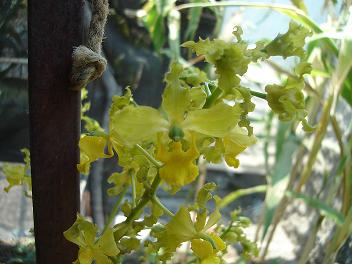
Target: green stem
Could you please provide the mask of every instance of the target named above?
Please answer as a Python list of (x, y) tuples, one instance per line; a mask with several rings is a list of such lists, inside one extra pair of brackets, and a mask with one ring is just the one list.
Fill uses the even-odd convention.
[(130, 223), (138, 216), (140, 212), (145, 206), (149, 201), (149, 199), (145, 198), (142, 198), (136, 207), (134, 208), (133, 209), (125, 221), (126, 223)]
[(160, 168), (164, 165), (162, 163), (157, 160), (147, 151), (141, 146), (138, 144), (136, 144), (137, 149), (153, 164), (158, 168)]
[(224, 230), (220, 236), (221, 239), (222, 237), (222, 240), (229, 231), (230, 233), (230, 231), (232, 228), (233, 221), (231, 221), (228, 227)]
[(152, 185), (150, 189), (145, 190), (145, 191), (142, 198), (135, 208), (133, 208), (131, 212), (125, 221), (126, 223), (130, 223), (138, 216), (140, 212), (151, 199), (153, 199), (154, 194), (155, 195), (157, 188), (161, 181), (159, 174), (157, 174), (154, 179)]
[(327, 99), (324, 104), (322, 115), (319, 122), (318, 127), (316, 131), (312, 146), (310, 150), (310, 151), (307, 162), (305, 163), (305, 167), (303, 168), (302, 173), (295, 190), (296, 192), (300, 192), (302, 188), (305, 184), (311, 175), (318, 153), (319, 152), (321, 148), (321, 144), (326, 134), (328, 123), (329, 125), (330, 113), (330, 112), (334, 98), (334, 97), (331, 93), (330, 95)]
[(230, 193), (223, 198), (219, 205), (220, 208), (223, 208), (237, 199), (243, 196), (255, 193), (264, 192), (266, 192), (267, 188), (267, 185), (260, 185), (256, 186), (244, 189), (240, 189)]
[(126, 185), (120, 194), (119, 197), (116, 202), (112, 210), (104, 227), (102, 234), (106, 231), (113, 221), (113, 220), (117, 213), (122, 200), (126, 193), (128, 188), (128, 185)]
[(267, 94), (251, 90), (250, 91), (251, 95), (255, 96), (262, 99), (267, 100)]
[(158, 197), (155, 194), (152, 199), (153, 201), (154, 202), (168, 215), (171, 217), (175, 216), (174, 215), (166, 206), (162, 204)]

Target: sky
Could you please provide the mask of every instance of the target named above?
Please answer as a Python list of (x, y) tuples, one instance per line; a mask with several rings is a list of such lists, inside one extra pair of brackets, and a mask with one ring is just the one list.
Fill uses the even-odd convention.
[[(244, 39), (250, 42), (254, 42), (259, 39), (268, 38), (274, 38), (279, 33), (283, 33), (287, 30), (290, 19), (286, 16), (269, 9), (255, 8), (246, 8), (228, 7), (225, 11), (222, 30), (223, 37), (226, 38), (227, 32), (231, 32), (231, 30), (235, 24), (239, 24), (242, 26), (244, 33)], [(326, 11), (323, 11), (323, 0), (305, 0), (309, 15), (318, 25), (326, 21), (327, 17)], [(271, 0), (256, 0), (247, 2), (260, 2), (267, 3), (286, 4), (291, 5), (291, 1), (287, 0), (269, 1)]]

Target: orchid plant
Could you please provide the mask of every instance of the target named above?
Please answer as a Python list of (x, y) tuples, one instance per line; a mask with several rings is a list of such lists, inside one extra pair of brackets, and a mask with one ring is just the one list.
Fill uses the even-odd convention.
[[(158, 197), (158, 190), (161, 186), (173, 195), (185, 186), (195, 181), (199, 175), (197, 163), (201, 157), (210, 163), (219, 163), (224, 160), (228, 166), (236, 168), (240, 165), (238, 155), (257, 141), (248, 114), (256, 108), (251, 99), (254, 95), (266, 101), (273, 112), (279, 115), (280, 120), (301, 122), (304, 130), (310, 132), (313, 128), (307, 122), (303, 90), (304, 86), (304, 74), (310, 73), (311, 67), (306, 61), (304, 49), (305, 39), (310, 33), (307, 29), (291, 21), (288, 31), (284, 34), (280, 34), (271, 42), (257, 42), (253, 49), (242, 38), (242, 28), (236, 27), (233, 33), (235, 41), (230, 43), (217, 39), (185, 42), (182, 46), (191, 50), (215, 68), (216, 80), (210, 80), (205, 72), (192, 66), (186, 67), (177, 62), (173, 62), (165, 76), (165, 89), (162, 96), (162, 102), (159, 109), (136, 104), (128, 87), (123, 96), (113, 96), (109, 116), (109, 131), (105, 131), (93, 120), (83, 116), (88, 132), (82, 135), (79, 143), (80, 153), (80, 162), (77, 167), (82, 174), (89, 174), (91, 164), (99, 159), (113, 158), (117, 154), (119, 166), (123, 168), (122, 172), (114, 172), (107, 181), (113, 186), (107, 191), (110, 196), (119, 196), (115, 208), (119, 208), (126, 217), (125, 221), (116, 225), (112, 223), (116, 213), (115, 209), (103, 229), (99, 232), (98, 227), (79, 214), (76, 221), (64, 234), (65, 238), (80, 247), (76, 264), (91, 264), (94, 260), (98, 264), (118, 263), (120, 257), (137, 249), (143, 244), (146, 253), (155, 255), (157, 261), (166, 262), (173, 258), (175, 252), (184, 242), (189, 242), (195, 258), (193, 263), (210, 264), (223, 263), (223, 258), (229, 244), (241, 243), (243, 257), (254, 257), (258, 252), (256, 245), (248, 240), (242, 230), (250, 224), (248, 219), (239, 216), (238, 211), (232, 214), (229, 224), (222, 219), (219, 207), (221, 198), (213, 194), (217, 186), (213, 183), (207, 183), (198, 191), (195, 203), (191, 205), (182, 205), (177, 212), (171, 212)], [(247, 72), (249, 64), (266, 60), (273, 56), (298, 57), (299, 61), (295, 68), (295, 75), (288, 78), (284, 84), (268, 84), (265, 89), (266, 93), (255, 92), (241, 84), (241, 77)], [(138, 235), (142, 229), (151, 229), (150, 237), (143, 243)], [(129, 187), (132, 191), (132, 199), (121, 202)], [(208, 209), (209, 201), (216, 205), (213, 210)]]

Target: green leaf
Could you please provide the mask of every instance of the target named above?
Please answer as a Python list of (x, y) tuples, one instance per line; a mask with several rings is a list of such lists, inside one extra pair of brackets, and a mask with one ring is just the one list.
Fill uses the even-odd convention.
[[(341, 46), (339, 51), (338, 60), (335, 71), (332, 77), (332, 84), (337, 88), (336, 93), (339, 94), (341, 88), (348, 89), (343, 93), (346, 97), (350, 95), (351, 91), (352, 78), (351, 74), (352, 70), (352, 62), (351, 58), (352, 52), (352, 37), (351, 33), (352, 29), (352, 12), (350, 12), (349, 19), (344, 29), (343, 34), (344, 32), (344, 37), (341, 42)], [(351, 102), (351, 99), (347, 100)], [(346, 84), (343, 86), (344, 82)]]
[[(193, 39), (199, 24), (202, 12), (202, 8), (194, 8), (188, 11), (188, 23), (184, 38), (187, 39)], [(191, 2), (196, 3), (200, 3), (205, 1), (202, 0), (194, 0)]]
[(287, 196), (304, 201), (306, 204), (318, 210), (319, 210), (320, 214), (325, 216), (329, 218), (339, 225), (343, 224), (345, 220), (343, 214), (316, 198), (310, 197), (302, 193), (298, 193), (290, 190), (285, 192)]
[(307, 9), (305, 4), (304, 1), (305, 0), (291, 0), (292, 4), (296, 6), (296, 7), (300, 9), (305, 13), (307, 13)]
[(352, 107), (352, 70), (350, 70), (344, 83), (343, 86), (341, 94), (342, 96), (348, 104)]
[(263, 234), (262, 238), (264, 238), (272, 221), (278, 205), (283, 197), (288, 184), (292, 163), (293, 155), (296, 150), (298, 146), (297, 139), (294, 135), (291, 134), (286, 138), (274, 167), (272, 174), (269, 177), (270, 181), (266, 195), (265, 202), (265, 207), (263, 229)]
[(157, 52), (159, 52), (163, 46), (165, 42), (165, 33), (164, 22), (163, 17), (159, 14), (155, 5), (150, 8), (145, 8), (147, 15), (144, 20), (145, 25), (149, 32), (150, 33), (153, 44), (154, 47)]
[(290, 132), (290, 128), (292, 124), (291, 122), (279, 122), (276, 136), (275, 147), (275, 160), (277, 161), (282, 154), (283, 148), (284, 150), (286, 140)]
[(147, 2), (143, 9), (146, 13), (146, 15), (143, 20), (143, 21), (151, 36), (154, 47), (158, 53), (164, 45), (165, 41), (165, 28), (164, 19), (169, 13), (175, 2), (175, 0), (165, 0), (161, 1), (157, 0), (152, 0)]

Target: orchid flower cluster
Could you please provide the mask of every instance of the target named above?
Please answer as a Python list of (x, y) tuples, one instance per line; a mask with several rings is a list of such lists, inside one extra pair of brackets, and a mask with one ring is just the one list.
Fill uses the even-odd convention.
[[(157, 198), (157, 191), (160, 184), (173, 195), (183, 187), (195, 181), (199, 175), (197, 162), (202, 156), (208, 163), (218, 163), (224, 160), (228, 166), (237, 168), (239, 164), (238, 154), (256, 142), (248, 115), (256, 107), (251, 101), (251, 96), (260, 94), (241, 85), (241, 77), (247, 72), (249, 63), (265, 60), (272, 56), (290, 57), (297, 56), (300, 60), (295, 69), (295, 76), (288, 79), (283, 85), (271, 84), (266, 86), (266, 94), (262, 94), (258, 97), (267, 100), (269, 107), (284, 121), (294, 120), (302, 123), (304, 130), (312, 130), (307, 121), (303, 91), (304, 83), (303, 75), (310, 72), (311, 66), (306, 62), (303, 48), (308, 31), (301, 26), (291, 22), (288, 32), (277, 36), (271, 43), (258, 42), (251, 50), (246, 42), (242, 40), (242, 30), (239, 26), (234, 29), (235, 42), (229, 43), (222, 40), (203, 40), (186, 42), (182, 46), (190, 49), (207, 62), (214, 66), (217, 80), (209, 80), (204, 72), (194, 67), (186, 67), (176, 62), (171, 63), (170, 68), (165, 77), (165, 89), (162, 96), (162, 102), (159, 109), (135, 104), (129, 88), (124, 95), (113, 97), (109, 117), (109, 133), (96, 126), (91, 126), (89, 133), (82, 136), (79, 144), (81, 152), (81, 160), (78, 168), (80, 172), (88, 175), (91, 163), (99, 159), (112, 157), (117, 153), (119, 165), (123, 168), (122, 172), (114, 172), (107, 181), (113, 185), (108, 191), (109, 195), (122, 197), (128, 188), (132, 189), (132, 201), (127, 200), (119, 206), (126, 217), (125, 221), (114, 226), (109, 222), (101, 234), (97, 231), (97, 227), (80, 216), (71, 228), (65, 232), (65, 237), (80, 247), (77, 263), (89, 264), (94, 260), (99, 264), (113, 263), (121, 256), (139, 248), (142, 244), (137, 234), (144, 229), (151, 229), (150, 236), (143, 244), (146, 253), (155, 255), (157, 261), (166, 262), (173, 258), (175, 252), (184, 242), (189, 242), (197, 262), (203, 264), (223, 263), (222, 257), (231, 243), (241, 243), (244, 257), (249, 257), (257, 255), (257, 247), (245, 237), (243, 230), (250, 223), (235, 213), (229, 225), (224, 225), (218, 205), (221, 198), (213, 194), (216, 187), (214, 183), (207, 183), (199, 190), (195, 203), (188, 206), (184, 205), (174, 214)], [(171, 219), (165, 225), (158, 219), (164, 214)], [(215, 207), (210, 213), (207, 205), (211, 200)], [(144, 214), (145, 207), (149, 207), (150, 214)]]
[[(165, 86), (160, 109), (139, 105), (133, 100), (132, 92), (127, 88), (124, 96), (113, 96), (109, 116), (109, 131), (104, 131), (97, 122), (85, 116), (81, 117), (86, 124), (87, 133), (82, 135), (79, 143), (80, 151), (80, 162), (77, 167), (81, 173), (88, 174), (92, 163), (100, 159), (112, 158), (117, 155), (122, 172), (114, 172), (107, 180), (112, 185), (108, 192), (109, 196), (118, 196), (116, 207), (127, 217), (122, 223), (111, 225), (117, 211), (114, 210), (102, 231), (82, 216), (78, 214), (76, 222), (64, 233), (65, 238), (79, 246), (78, 258), (74, 264), (90, 264), (94, 261), (98, 264), (118, 263), (120, 257), (144, 246), (146, 254), (153, 254), (157, 262), (168, 262), (173, 258), (176, 251), (183, 243), (188, 242), (194, 255), (194, 263), (209, 264), (224, 263), (223, 257), (229, 244), (241, 243), (243, 257), (251, 257), (256, 255), (258, 251), (254, 243), (250, 242), (242, 230), (250, 224), (248, 219), (239, 216), (237, 212), (233, 213), (230, 222), (226, 224), (222, 218), (219, 207), (220, 197), (214, 195), (216, 184), (207, 182), (198, 192), (194, 204), (181, 206), (176, 213), (170, 211), (157, 196), (160, 185), (172, 195), (185, 186), (195, 181), (199, 175), (197, 163), (201, 157), (210, 163), (219, 163), (225, 161), (227, 165), (237, 169), (240, 163), (238, 155), (257, 141), (248, 114), (255, 110), (255, 105), (251, 100), (252, 96), (257, 96), (267, 101), (270, 108), (278, 115), (280, 120), (301, 122), (304, 130), (309, 131), (313, 129), (307, 122), (303, 89), (305, 84), (303, 76), (311, 71), (311, 65), (307, 63), (303, 47), (310, 32), (292, 21), (286, 34), (280, 34), (271, 42), (257, 42), (253, 49), (242, 38), (242, 28), (236, 27), (233, 33), (235, 41), (230, 43), (217, 39), (185, 42), (182, 46), (190, 49), (215, 68), (216, 80), (210, 80), (204, 72), (194, 67), (186, 67), (176, 62), (171, 63), (169, 71), (165, 75)], [(295, 56), (300, 60), (291, 76), (282, 84), (268, 84), (265, 89), (266, 93), (255, 92), (241, 84), (241, 77), (247, 72), (249, 64), (266, 60), (273, 56), (280, 56), (284, 58)], [(151, 229), (150, 237), (143, 243), (138, 235), (143, 229)], [(132, 189), (132, 199), (122, 200), (128, 189)], [(210, 210), (209, 202), (215, 206)], [(88, 105), (82, 110), (87, 111)]]

